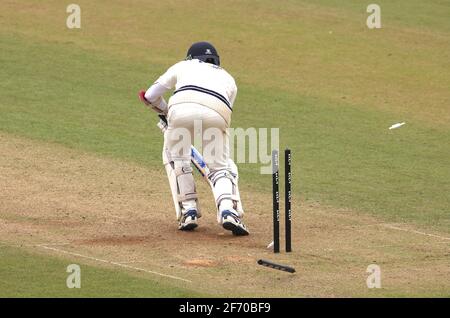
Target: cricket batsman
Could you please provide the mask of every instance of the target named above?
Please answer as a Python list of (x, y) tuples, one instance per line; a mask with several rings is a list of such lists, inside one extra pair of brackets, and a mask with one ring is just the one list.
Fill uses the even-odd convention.
[[(197, 42), (190, 47), (187, 53), (186, 59), (173, 65), (151, 85), (148, 91), (140, 91), (140, 99), (148, 106), (160, 114), (164, 114), (167, 118), (168, 126), (164, 133), (164, 143), (162, 155), (163, 161), (168, 177), (180, 230), (190, 231), (198, 227), (198, 219), (201, 215), (191, 164), (191, 155), (190, 148), (199, 123), (201, 123), (201, 137), (203, 158), (209, 169), (208, 178), (216, 203), (218, 223), (225, 229), (230, 231), (235, 235), (248, 235), (249, 231), (242, 221), (244, 213), (242, 208), (238, 187), (238, 173), (236, 165), (230, 158), (229, 137), (227, 129), (230, 125), (233, 106), (237, 93), (237, 88), (233, 77), (224, 69), (220, 65), (220, 58), (214, 46), (207, 42)], [(175, 89), (167, 104), (163, 96), (167, 91)]]

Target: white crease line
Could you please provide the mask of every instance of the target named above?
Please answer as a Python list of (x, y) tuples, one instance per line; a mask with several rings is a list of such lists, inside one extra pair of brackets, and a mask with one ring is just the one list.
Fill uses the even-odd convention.
[(0, 244), (0, 246), (6, 246), (19, 248), (26, 247), (33, 247), (50, 246), (56, 246), (69, 245), (72, 243), (44, 243), (42, 244)]
[(397, 227), (392, 225), (386, 224), (378, 224), (381, 226), (392, 229), (397, 230), (413, 233), (437, 238), (446, 240), (450, 240), (450, 238), (432, 234), (427, 233), (414, 230), (411, 230)]
[(122, 267), (135, 270), (144, 272), (160, 276), (192, 283), (192, 281), (182, 278), (157, 272), (135, 267), (128, 265), (110, 261), (104, 260), (89, 256), (84, 255), (77, 253), (67, 251), (43, 245), (36, 245), (39, 247), (50, 250), (58, 252), (75, 256), (92, 260), (99, 262), (105, 263)]
[(45, 244), (31, 245), (32, 246), (42, 247), (47, 246), (58, 246), (69, 245), (72, 243), (43, 243)]
[(139, 263), (143, 263), (146, 261), (142, 260), (138, 260), (136, 261), (126, 261), (116, 262), (119, 264), (124, 264)]

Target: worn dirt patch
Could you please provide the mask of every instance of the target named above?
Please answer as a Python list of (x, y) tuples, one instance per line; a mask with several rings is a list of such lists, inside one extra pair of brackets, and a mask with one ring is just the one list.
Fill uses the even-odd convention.
[(130, 245), (141, 244), (152, 239), (152, 236), (131, 236), (123, 235), (121, 236), (110, 236), (94, 238), (93, 239), (77, 240), (73, 241), (74, 244), (87, 245)]
[(184, 263), (184, 265), (188, 266), (199, 267), (212, 267), (217, 266), (217, 262), (212, 260), (202, 259), (193, 259), (191, 260), (186, 260)]
[[(132, 262), (138, 260), (140, 268), (176, 276), (189, 278), (199, 291), (213, 295), (258, 297), (271, 296), (323, 296), (442, 295), (450, 292), (450, 244), (448, 240), (419, 234), (415, 231), (447, 237), (429, 228), (416, 229), (413, 225), (398, 224), (388, 227), (381, 220), (351, 211), (302, 202), (294, 197), (293, 214), (293, 253), (275, 255), (266, 248), (271, 239), (272, 215), (270, 209), (260, 210), (261, 206), (271, 207), (271, 195), (242, 188), (242, 196), (246, 210), (246, 219), (252, 235), (245, 237), (234, 237), (217, 225), (213, 200), (208, 187), (197, 177), (203, 212), (199, 228), (191, 233), (178, 231), (165, 173), (162, 167), (152, 168), (101, 157), (58, 146), (0, 134), (0, 242), (80, 262), (87, 262), (100, 266), (113, 266), (73, 256), (79, 254), (114, 262)], [(366, 286), (367, 266), (373, 263), (380, 264), (382, 271), (382, 290), (369, 290)], [(298, 270), (292, 275), (259, 266), (255, 262), (261, 258), (293, 266)], [(36, 245), (65, 243), (54, 250), (43, 249)], [(57, 251), (70, 251), (71, 255)], [(395, 226), (406, 230), (394, 230)], [(243, 287), (236, 291), (237, 284)]]

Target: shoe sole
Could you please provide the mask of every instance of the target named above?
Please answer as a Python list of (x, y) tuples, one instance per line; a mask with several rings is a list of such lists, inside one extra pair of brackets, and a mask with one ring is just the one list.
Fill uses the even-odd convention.
[(226, 222), (223, 224), (223, 228), (233, 233), (233, 235), (240, 236), (244, 236), (249, 235), (249, 232), (242, 228), (230, 222)]
[(188, 224), (181, 228), (179, 228), (179, 230), (184, 231), (191, 231), (195, 229), (195, 228), (199, 225), (195, 223), (191, 223), (189, 224)]

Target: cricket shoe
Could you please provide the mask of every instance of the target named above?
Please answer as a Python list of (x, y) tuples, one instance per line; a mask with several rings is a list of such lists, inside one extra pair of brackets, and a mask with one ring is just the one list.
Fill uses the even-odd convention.
[(223, 228), (230, 231), (235, 235), (238, 236), (242, 236), (249, 235), (249, 232), (247, 228), (236, 213), (229, 210), (225, 210), (221, 212), (221, 219)]
[(197, 210), (193, 209), (191, 209), (182, 215), (180, 222), (179, 220), (179, 225), (178, 229), (184, 231), (191, 231), (195, 229), (198, 226), (197, 221), (198, 217), (197, 214)]

